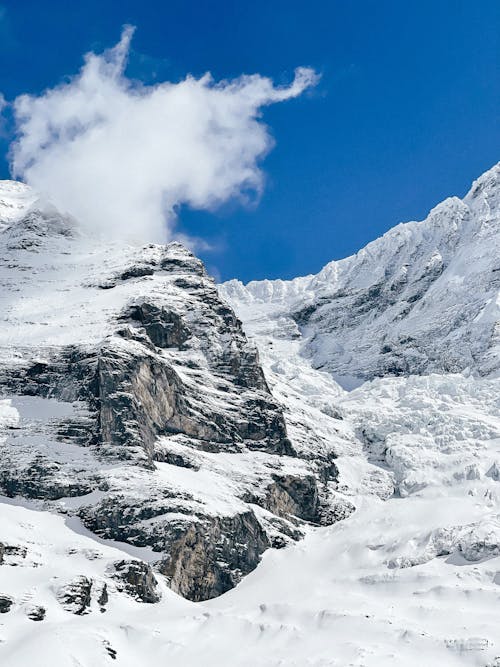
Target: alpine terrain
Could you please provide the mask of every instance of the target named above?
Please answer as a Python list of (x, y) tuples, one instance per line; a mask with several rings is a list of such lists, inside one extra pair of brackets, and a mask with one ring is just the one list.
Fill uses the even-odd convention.
[(500, 163), (477, 179), (464, 199), (450, 198), (435, 207), (424, 221), (400, 224), (350, 258), (329, 263), (317, 274), (288, 281), (228, 282), (217, 286), (200, 261), (180, 243), (136, 246), (87, 235), (77, 220), (61, 212), (21, 182), (0, 181), (0, 663), (2, 667), (213, 666), (500, 667)]

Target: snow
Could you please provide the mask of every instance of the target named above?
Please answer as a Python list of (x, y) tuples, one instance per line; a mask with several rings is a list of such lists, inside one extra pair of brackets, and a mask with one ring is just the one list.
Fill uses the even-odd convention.
[[(174, 666), (215, 665), (324, 665), (339, 666), (493, 665), (500, 652), (497, 609), (500, 593), (500, 486), (493, 469), (500, 460), (499, 380), (480, 380), (460, 375), (436, 376), (377, 379), (347, 394), (336, 387), (332, 400), (344, 416), (338, 447), (345, 443), (346, 451), (336, 461), (342, 471), (351, 462), (350, 479), (343, 475), (358, 510), (350, 518), (329, 528), (309, 529), (303, 541), (284, 550), (266, 552), (261, 565), (234, 590), (215, 600), (194, 604), (181, 599), (163, 585), (161, 602), (149, 608), (117, 594), (107, 613), (76, 617), (60, 608), (55, 596), (58, 584), (82, 574), (99, 579), (106, 577), (106, 565), (131, 549), (90, 535), (67, 519), (1, 502), (2, 540), (28, 547), (28, 561), (17, 567), (0, 566), (0, 591), (17, 599), (14, 610), (0, 618), (2, 665), (21, 667), (28, 663), (66, 667), (74, 658), (83, 667), (106, 663), (129, 666), (167, 663)], [(378, 460), (381, 471), (407, 490), (384, 501), (377, 496), (375, 487), (363, 488), (360, 480), (371, 465), (368, 460)], [(33, 603), (47, 606), (47, 619), (35, 625), (24, 616)], [(349, 452), (349, 430), (365, 430), (364, 450)], [(5, 422), (17, 424), (15, 410), (4, 400), (0, 411)], [(242, 454), (236, 467), (243, 475), (250, 474)], [(409, 485), (416, 461), (421, 483)], [(111, 662), (106, 645), (117, 651), (116, 661)], [(197, 475), (197, 471), (179, 469), (181, 475)], [(203, 457), (217, 459), (217, 455), (202, 453)], [(310, 389), (306, 375), (305, 396)], [(364, 457), (364, 469), (356, 463)]]
[[(172, 593), (158, 574), (163, 599), (155, 605), (140, 604), (113, 588), (107, 569), (114, 560), (131, 556), (153, 561), (155, 552), (94, 536), (71, 513), (82, 503), (97, 503), (100, 492), (56, 501), (55, 505), (0, 498), (0, 541), (27, 549), (26, 557), (0, 565), (0, 593), (15, 598), (11, 612), (0, 616), (0, 663), (6, 667), (142, 666), (320, 667), (499, 667), (500, 537), (500, 379), (498, 375), (498, 290), (494, 281), (499, 255), (499, 166), (479, 178), (463, 201), (453, 198), (436, 207), (425, 222), (402, 224), (349, 259), (330, 263), (317, 275), (289, 281), (263, 281), (245, 286), (235, 281), (220, 287), (257, 345), (271, 392), (284, 406), (290, 440), (304, 458), (332, 460), (340, 473), (334, 491), (340, 503), (352, 502), (357, 511), (328, 528), (303, 527), (306, 538), (283, 549), (268, 549), (258, 568), (224, 596), (202, 603), (191, 603)], [(25, 301), (12, 312), (12, 328), (2, 328), (5, 359), (11, 359), (17, 339), (43, 358), (55, 341), (91, 341), (106, 331), (109, 315), (138, 288), (129, 282), (125, 291), (74, 288), (111, 272), (120, 264), (112, 247), (85, 253), (80, 242), (64, 237), (52, 241), (67, 248), (62, 265), (45, 263), (36, 276), (24, 275), (21, 266), (15, 280)], [(190, 459), (191, 469), (161, 463), (154, 473), (116, 464), (105, 470), (109, 485), (142, 499), (167, 486), (177, 493), (184, 512), (201, 504), (218, 515), (234, 511), (241, 489), (257, 488), (259, 479), (274, 470), (304, 471), (305, 460), (266, 454), (194, 452), (180, 434), (157, 443)], [(80, 406), (47, 399), (11, 397), (0, 400), (0, 443), (4, 451), (48, 451), (62, 459), (61, 444), (50, 441), (50, 422), (75, 413)], [(60, 585), (82, 575), (108, 584), (111, 595), (107, 612), (76, 616), (62, 608), (56, 597)], [(372, 296), (371, 309), (350, 326), (347, 310), (341, 327), (333, 326), (342, 309), (334, 305), (341, 289), (369, 290), (379, 280), (396, 285), (397, 300), (388, 307)], [(427, 343), (419, 349), (401, 346), (401, 354), (411, 366), (419, 353), (423, 360), (419, 372), (380, 377), (380, 334), (391, 337), (409, 335)], [(67, 448), (69, 466), (102, 466), (91, 451)], [(416, 306), (397, 320), (401, 305), (424, 276), (431, 276)], [(167, 278), (152, 276), (147, 285), (168, 299), (180, 298)], [(32, 604), (47, 608), (46, 620), (35, 623), (25, 615)], [(303, 323), (294, 315), (311, 304), (324, 313)], [(63, 275), (55, 302), (53, 290), (41, 296), (40, 285)], [(459, 368), (437, 368), (449, 351)], [(265, 510), (254, 508), (265, 519)]]
[(38, 198), (36, 194), (25, 184), (14, 181), (0, 181), (0, 230), (5, 226), (21, 218), (23, 215)]
[[(269, 550), (260, 566), (234, 590), (206, 603), (188, 603), (164, 588), (162, 602), (149, 607), (117, 596), (107, 613), (77, 617), (61, 609), (53, 594), (57, 583), (80, 574), (103, 578), (107, 559), (118, 557), (114, 549), (74, 530), (71, 523), (49, 513), (1, 504), (3, 540), (26, 546), (39, 566), (0, 567), (0, 591), (19, 600), (14, 610), (0, 619), (4, 642), (0, 646), (2, 664), (17, 667), (47, 655), (44, 665), (67, 666), (74, 658), (83, 667), (107, 663), (128, 666), (166, 664), (182, 667), (193, 665), (307, 665), (352, 666), (491, 665), (500, 653), (497, 610), (500, 594), (500, 486), (490, 467), (500, 459), (499, 380), (477, 380), (469, 376), (378, 379), (340, 397), (338, 407), (357, 429), (361, 424), (367, 433), (365, 458), (379, 459), (388, 474), (407, 490), (384, 501), (366, 489), (352, 497), (358, 509), (350, 518), (327, 528), (309, 529), (304, 540), (283, 550)], [(29, 604), (43, 604), (48, 610), (46, 621), (35, 625), (24, 617)], [(406, 436), (401, 447), (412, 451), (396, 457), (397, 434)], [(408, 485), (418, 459), (418, 468), (422, 483)], [(106, 641), (117, 653), (116, 662), (111, 663), (105, 649)], [(478, 471), (467, 474), (474, 462)]]
[(301, 353), (311, 359), (312, 366), (330, 371), (348, 389), (373, 376), (463, 371), (467, 368), (480, 375), (500, 375), (500, 162), (478, 179), (464, 199), (450, 198), (435, 207), (424, 221), (400, 224), (352, 256), (326, 265), (318, 274), (287, 281), (257, 281), (244, 285), (235, 279), (221, 286), (221, 292), (246, 324), (253, 328), (259, 320), (271, 320), (277, 326), (300, 324)]

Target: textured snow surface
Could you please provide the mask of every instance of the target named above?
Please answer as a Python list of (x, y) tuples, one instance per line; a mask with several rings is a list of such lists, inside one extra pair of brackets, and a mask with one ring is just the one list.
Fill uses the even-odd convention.
[[(96, 501), (95, 496), (57, 500), (59, 512), (65, 505), (69, 516), (53, 515), (50, 505), (0, 497), (0, 542), (19, 547), (24, 556), (6, 555), (0, 567), (0, 593), (13, 599), (11, 611), (0, 615), (0, 665), (7, 667), (92, 667), (109, 664), (127, 667), (254, 666), (404, 667), (441, 666), (500, 667), (500, 381), (498, 371), (498, 286), (498, 217), (499, 167), (481, 176), (463, 202), (448, 199), (423, 222), (399, 226), (352, 258), (330, 264), (317, 276), (243, 286), (234, 281), (221, 287), (257, 346), (271, 392), (284, 405), (289, 437), (304, 459), (331, 455), (339, 472), (336, 494), (357, 511), (329, 528), (306, 528), (305, 540), (265, 552), (261, 564), (234, 589), (214, 600), (194, 604), (172, 593), (159, 574), (161, 601), (143, 605), (113, 588), (108, 565), (120, 558), (155, 559), (148, 550), (96, 537), (70, 516), (75, 503)], [(90, 282), (98, 280), (101, 266), (121, 262), (109, 248), (90, 258), (82, 243), (82, 257), (67, 255), (64, 271), (46, 262), (37, 281), (64, 275), (57, 304), (39, 298), (20, 269), (14, 282), (30, 302), (15, 312), (16, 326), (2, 328), (4, 359), (12, 364), (19, 339), (40, 353), (55, 340), (91, 342), (106, 328), (106, 316), (116, 308), (116, 289), (98, 291), (99, 303), (86, 303), (87, 292), (75, 290), (85, 265)], [(255, 485), (272, 456), (197, 452), (196, 470), (159, 463), (156, 478), (207, 499), (214, 512), (229, 511), (235, 502), (234, 486)], [(33, 446), (64, 454), (43, 434), (46, 421), (65, 417), (80, 406), (50, 400), (13, 397), (0, 400), (0, 446), (4, 452), (31, 445), (25, 437), (27, 428), (39, 435)], [(62, 608), (57, 596), (61, 586), (82, 575), (110, 586), (110, 601), (105, 614), (94, 606), (88, 615), (77, 616)], [(126, 482), (139, 495), (151, 473), (128, 469)], [(89, 451), (66, 451), (75, 470), (92, 464)], [(26, 616), (37, 604), (46, 608), (46, 618), (39, 623)], [(394, 284), (397, 276), (402, 277), (392, 305), (387, 303), (386, 285)], [(405, 313), (408, 296), (418, 288), (422, 294)], [(306, 462), (280, 457), (291, 470)], [(162, 289), (161, 279), (151, 277), (151, 289)], [(338, 290), (359, 290), (354, 294), (339, 297)], [(126, 473), (118, 465), (109, 479)], [(399, 341), (411, 331), (411, 345)], [(381, 282), (383, 295), (370, 289)], [(385, 344), (393, 346), (393, 352), (380, 352)], [(387, 354), (393, 366), (384, 370)], [(183, 452), (183, 439), (173, 443)], [(90, 308), (96, 321), (87, 322)]]

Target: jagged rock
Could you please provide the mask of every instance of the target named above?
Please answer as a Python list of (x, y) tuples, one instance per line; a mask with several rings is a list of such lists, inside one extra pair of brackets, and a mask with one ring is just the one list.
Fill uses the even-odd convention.
[(142, 350), (135, 342), (112, 340), (102, 348), (98, 363), (100, 414), (100, 435), (103, 446), (115, 455), (125, 458), (131, 457), (152, 464), (154, 443), (158, 433), (164, 431), (168, 422), (174, 415), (174, 410), (182, 400), (181, 382), (171, 366), (152, 356), (147, 350)]
[(19, 560), (25, 559), (27, 554), (27, 550), (25, 547), (10, 545), (4, 543), (0, 543), (0, 565), (7, 564), (17, 565)]
[(268, 486), (266, 496), (264, 502), (264, 507), (278, 516), (287, 518), (296, 517), (309, 521), (316, 521), (318, 518), (318, 510), (319, 504), (317, 483), (315, 478), (311, 475), (305, 477), (301, 477), (289, 475), (279, 476), (274, 474), (274, 482)]
[(0, 469), (0, 488), (7, 497), (23, 496), (28, 498), (54, 500), (65, 497), (72, 497), (79, 496), (89, 493), (94, 487), (90, 480), (74, 478), (67, 475), (60, 465), (51, 461), (40, 455), (36, 455), (26, 467)]
[(467, 561), (476, 562), (486, 559), (492, 558), (500, 555), (500, 520), (494, 521), (485, 521), (481, 523), (474, 524), (459, 531), (458, 548), (460, 553)]
[(100, 608), (101, 613), (106, 612), (106, 606), (109, 601), (109, 596), (107, 586), (108, 585), (104, 582), (101, 587), (99, 594), (98, 592), (97, 602)]
[(200, 466), (193, 455), (185, 452), (179, 452), (169, 446), (168, 442), (163, 442), (160, 444), (157, 442), (154, 449), (154, 460), (158, 462), (162, 462), (177, 466), (178, 467), (188, 468), (194, 470), (199, 470)]
[(490, 466), (490, 467), (486, 473), (486, 475), (495, 481), (500, 481), (500, 463), (496, 461)]
[(122, 494), (111, 495), (104, 498), (96, 505), (86, 506), (79, 511), (79, 515), (86, 527), (104, 538), (128, 542), (137, 546), (150, 546), (160, 553), (165, 546), (164, 534), (168, 532), (168, 521), (162, 518), (172, 512), (183, 512), (189, 515), (191, 510), (188, 504), (191, 498), (180, 494), (171, 493), (172, 497), (164, 491), (156, 497), (147, 495), (140, 499)]
[(0, 613), (8, 613), (10, 610), (13, 604), (14, 600), (10, 596), (2, 595), (0, 593)]
[(111, 659), (116, 660), (118, 654), (116, 650), (106, 641), (104, 641), (103, 644), (105, 649), (107, 653), (110, 657)]
[(211, 451), (234, 449), (235, 443), (278, 453), (292, 454), (293, 450), (287, 437), (286, 429), (280, 407), (268, 394), (240, 398), (242, 412), (234, 416), (229, 410), (215, 413), (209, 403), (204, 405), (202, 388), (186, 384), (172, 365), (160, 355), (150, 351), (135, 341), (111, 339), (100, 350), (98, 365), (98, 379), (100, 410), (100, 434), (104, 447), (115, 455), (142, 460), (148, 465), (152, 464), (154, 457), (154, 445), (158, 435), (169, 433), (183, 433), (203, 443), (211, 443)]
[(190, 600), (199, 601), (215, 597), (234, 587), (242, 578), (256, 567), (263, 552), (269, 545), (269, 539), (251, 510), (241, 514), (227, 517), (213, 517), (204, 521), (190, 522), (181, 522), (168, 538), (167, 557), (158, 564), (160, 572), (166, 576), (172, 589)]
[(46, 609), (42, 606), (36, 605), (29, 608), (26, 613), (27, 617), (31, 620), (36, 621), (43, 621), (46, 615)]
[(147, 335), (155, 346), (162, 348), (176, 347), (182, 350), (182, 345), (189, 339), (192, 334), (179, 314), (164, 307), (159, 307), (152, 303), (144, 302), (130, 307), (129, 319), (139, 321), (145, 329)]
[[(173, 589), (190, 599), (203, 600), (220, 594), (233, 587), (246, 574), (256, 567), (262, 554), (270, 545), (270, 540), (254, 513), (250, 510), (231, 516), (190, 516), (188, 499), (176, 498), (146, 502), (141, 505), (133, 504), (132, 500), (123, 497), (104, 501), (95, 506), (82, 509), (81, 517), (86, 526), (101, 536), (131, 543), (137, 546), (149, 546), (158, 551), (159, 571), (167, 576)], [(293, 539), (299, 539), (302, 535), (297, 532), (292, 534), (287, 527), (280, 525), (281, 530), (291, 534)], [(179, 513), (185, 513), (185, 518), (169, 518), (171, 514), (178, 517)]]
[(337, 498), (334, 500), (330, 500), (329, 504), (321, 504), (318, 509), (318, 523), (323, 526), (331, 525), (338, 522), (346, 519), (354, 513), (356, 509), (355, 505), (346, 498)]
[(29, 349), (18, 348), (21, 355), (26, 355), (26, 360), (21, 367), (15, 367), (15, 373), (8, 365), (0, 364), (0, 387), (4, 393), (9, 393), (25, 396), (36, 396), (50, 398), (56, 398), (66, 402), (81, 401), (88, 402), (91, 411), (85, 420), (88, 436), (92, 436), (92, 429), (88, 420), (96, 406), (96, 401), (98, 394), (96, 370), (97, 358), (97, 350), (91, 350), (70, 344), (58, 348), (51, 347), (45, 352), (46, 358), (42, 361), (32, 359), (33, 351)]
[(80, 576), (63, 586), (57, 592), (57, 598), (61, 605), (68, 611), (76, 615), (83, 615), (89, 613), (91, 601), (92, 580), (84, 576)]
[(151, 568), (147, 563), (140, 561), (130, 561), (122, 560), (114, 563), (114, 569), (113, 578), (115, 579), (118, 590), (125, 592), (139, 602), (148, 603), (157, 603), (161, 598), (158, 588), (158, 583)]

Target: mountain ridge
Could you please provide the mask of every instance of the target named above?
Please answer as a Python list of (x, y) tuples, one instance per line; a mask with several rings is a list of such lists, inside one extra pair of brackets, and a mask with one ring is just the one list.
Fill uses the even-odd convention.
[(328, 263), (318, 274), (287, 281), (254, 281), (246, 285), (234, 280), (222, 284), (221, 291), (245, 321), (244, 310), (251, 306), (271, 318), (287, 317), (297, 323), (304, 338), (303, 352), (316, 368), (324, 368), (338, 377), (358, 383), (375, 376), (463, 371), (468, 368), (483, 375), (494, 375), (500, 373), (500, 264), (500, 163), (475, 181), (465, 199), (450, 198), (434, 207), (425, 221), (402, 223), (348, 258)]

